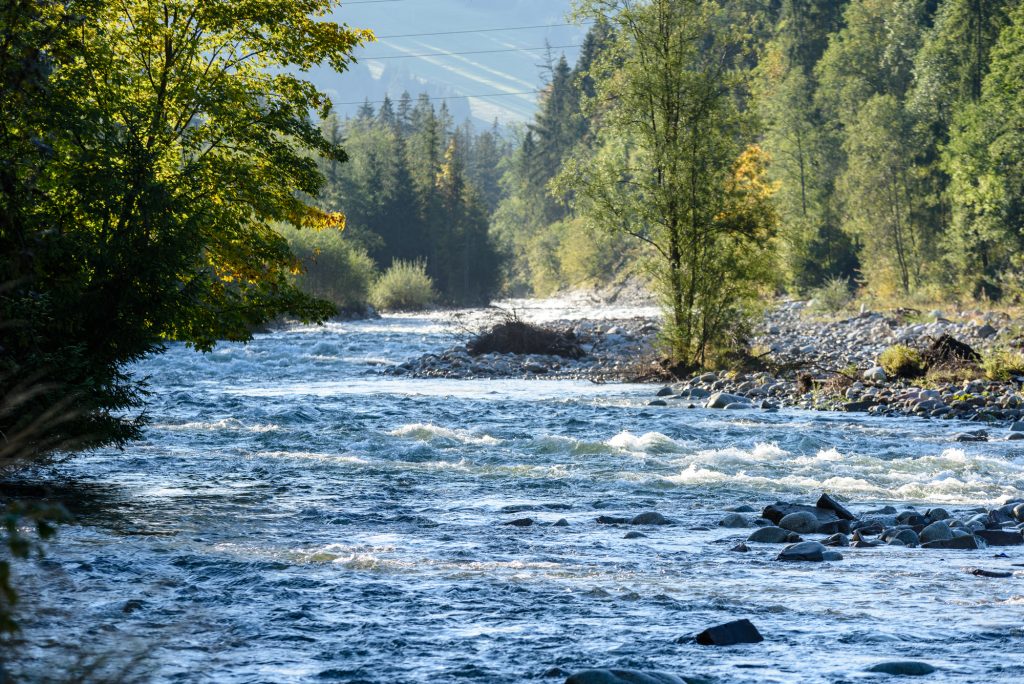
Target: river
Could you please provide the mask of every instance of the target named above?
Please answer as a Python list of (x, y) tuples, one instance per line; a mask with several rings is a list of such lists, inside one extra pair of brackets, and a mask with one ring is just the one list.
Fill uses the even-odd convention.
[[(73, 499), (77, 522), (62, 527), (42, 562), (20, 565), (18, 582), (24, 591), (24, 644), (14, 670), (30, 680), (55, 673), (78, 656), (138, 656), (148, 682), (561, 682), (567, 673), (589, 666), (655, 669), (724, 682), (876, 682), (864, 668), (884, 660), (921, 659), (939, 668), (930, 682), (1024, 681), (1024, 576), (993, 580), (969, 575), (964, 568), (1024, 562), (1024, 547), (967, 552), (902, 548), (842, 549), (846, 560), (826, 563), (776, 563), (777, 546), (757, 545), (746, 555), (728, 551), (750, 532), (716, 526), (729, 505), (813, 500), (825, 489), (860, 506), (940, 503), (955, 510), (1024, 496), (1024, 451), (1020, 442), (955, 445), (948, 438), (955, 425), (841, 414), (648, 408), (652, 387), (535, 380), (417, 380), (382, 375), (384, 367), (451, 344), (450, 326), (440, 314), (287, 329), (258, 336), (249, 345), (225, 344), (203, 356), (176, 345), (135, 369), (151, 379), (150, 427), (139, 444), (77, 456), (46, 473)], [(760, 644), (717, 649), (675, 641), (708, 626), (743, 617), (754, 621), (766, 639)], [(657, 510), (678, 524), (642, 530), (647, 537), (624, 540), (625, 527), (595, 524), (597, 515), (631, 515)], [(537, 521), (531, 528), (502, 525), (525, 515)]]

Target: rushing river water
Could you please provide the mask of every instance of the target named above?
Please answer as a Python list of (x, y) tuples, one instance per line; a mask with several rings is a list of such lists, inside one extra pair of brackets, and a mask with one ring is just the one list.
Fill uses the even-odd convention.
[[(965, 573), (968, 566), (1008, 569), (1024, 560), (1022, 547), (982, 551), (927, 551), (905, 548), (843, 549), (843, 562), (782, 564), (773, 560), (779, 546), (757, 545), (746, 555), (728, 551), (750, 532), (717, 527), (726, 506), (814, 499), (824, 488), (860, 504), (939, 502), (953, 509), (1024, 496), (1024, 453), (1020, 442), (952, 445), (953, 424), (832, 414), (686, 410), (647, 407), (652, 387), (544, 381), (429, 381), (381, 376), (381, 367), (451, 344), (448, 328), (441, 318), (424, 315), (260, 334), (250, 345), (225, 344), (206, 356), (175, 346), (137, 370), (150, 377), (152, 425), (141, 443), (73, 458), (52, 473), (75, 499), (77, 522), (63, 527), (43, 562), (20, 566), (25, 593), (24, 646), (15, 670), (34, 678), (54, 673), (76, 654), (138, 654), (154, 682), (526, 682), (588, 667), (657, 669), (724, 682), (875, 682), (865, 668), (882, 660), (922, 659), (938, 667), (930, 682), (1024, 682), (1024, 576), (990, 580)], [(716, 649), (676, 642), (677, 638), (741, 616), (752, 619), (767, 639), (761, 644)], [(679, 524), (644, 530), (647, 538), (624, 540), (625, 528), (594, 523), (597, 515), (629, 515), (656, 509)], [(511, 527), (501, 524), (524, 515), (546, 524), (565, 518), (570, 526)], [(552, 505), (549, 509), (510, 514), (504, 507)]]

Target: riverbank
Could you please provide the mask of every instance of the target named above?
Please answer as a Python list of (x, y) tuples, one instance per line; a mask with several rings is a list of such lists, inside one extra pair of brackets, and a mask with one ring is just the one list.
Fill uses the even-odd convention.
[[(924, 350), (945, 335), (986, 356), (997, 350), (1020, 350), (1024, 345), (1024, 321), (999, 312), (864, 311), (846, 316), (825, 317), (809, 311), (807, 301), (786, 301), (771, 307), (751, 344), (753, 360), (762, 369), (707, 372), (668, 383), (656, 346), (661, 319), (651, 302), (604, 300), (577, 294), (575, 300), (563, 298), (539, 302), (531, 306), (508, 304), (523, 319), (564, 333), (577, 341), (584, 354), (581, 358), (494, 353), (473, 355), (466, 349), (473, 330), (464, 325), (465, 336), (447, 349), (421, 356), (385, 370), (390, 375), (429, 378), (470, 379), (528, 378), (533, 379), (581, 379), (596, 382), (654, 382), (663, 383), (651, 405), (675, 408), (716, 408), (773, 410), (785, 407), (824, 411), (864, 412), (877, 415), (972, 421), (1004, 428), (1024, 420), (1023, 376), (1009, 375), (1003, 380), (986, 379), (980, 365), (960, 364), (952, 371), (914, 379), (890, 378), (878, 365), (878, 357), (894, 344)], [(957, 434), (959, 441), (983, 441), (991, 437), (982, 429)], [(574, 317), (550, 318), (545, 311), (573, 311)], [(485, 328), (489, 317), (482, 313), (474, 318), (477, 331)], [(1024, 439), (1024, 431), (1010, 431), (1007, 438)], [(643, 311), (642, 315), (621, 316), (626, 310)]]

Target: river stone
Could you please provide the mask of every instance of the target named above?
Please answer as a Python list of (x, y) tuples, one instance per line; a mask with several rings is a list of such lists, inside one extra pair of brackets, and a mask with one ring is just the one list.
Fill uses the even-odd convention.
[(864, 379), (870, 382), (886, 382), (887, 378), (886, 372), (880, 365), (866, 370), (863, 374), (863, 379)]
[(743, 504), (745, 505), (731, 506), (724, 509), (726, 512), (741, 513), (753, 513), (757, 511), (751, 506)]
[(829, 537), (822, 542), (825, 546), (834, 547), (845, 547), (850, 545), (850, 541), (846, 534), (838, 533)]
[(666, 518), (661, 514), (657, 512), (650, 511), (639, 514), (629, 520), (629, 524), (634, 525), (668, 525), (672, 522)]
[(949, 540), (941, 540), (929, 542), (920, 546), (925, 549), (943, 549), (974, 550), (981, 549), (986, 547), (986, 542), (975, 535), (968, 535), (970, 536), (955, 537)]
[(784, 502), (777, 502), (764, 508), (762, 516), (767, 519), (778, 525), (783, 517), (792, 513), (799, 512), (809, 512), (813, 514), (818, 518), (819, 524), (827, 523), (836, 521), (840, 519), (834, 511), (800, 504), (795, 504)]
[(792, 533), (779, 527), (772, 526), (760, 528), (756, 530), (748, 536), (747, 541), (753, 542), (772, 543), (786, 543), (790, 541), (790, 537)]
[(930, 674), (936, 671), (935, 667), (927, 663), (915, 661), (894, 661), (892, 662), (885, 662), (877, 664), (867, 669), (868, 672), (887, 674), (895, 676), (922, 676)]
[(812, 513), (805, 511), (798, 511), (784, 516), (778, 523), (779, 527), (793, 532), (807, 534), (816, 532), (819, 526), (819, 522), (817, 516)]
[(674, 394), (673, 389), (669, 386), (665, 386), (660, 389), (656, 395), (658, 397), (662, 397), (671, 396)]
[(838, 501), (826, 493), (823, 493), (816, 503), (816, 508), (833, 511), (838, 517), (850, 521), (856, 520), (856, 516)]
[(750, 547), (745, 544), (741, 542), (742, 543), (738, 544), (730, 549), (731, 552), (736, 552), (745, 553), (751, 551)]
[(828, 553), (827, 549), (822, 543), (811, 541), (806, 541), (789, 545), (781, 551), (775, 560), (782, 561), (808, 561), (819, 562), (823, 560), (826, 553)]
[(992, 571), (979, 568), (973, 568), (969, 570), (970, 574), (975, 576), (989, 578), (997, 578), (1001, 579), (1010, 578), (1013, 576), (1013, 572), (1003, 571)]
[(646, 535), (638, 531), (629, 531), (624, 535), (624, 539), (631, 539), (646, 538)]
[[(757, 643), (764, 641), (763, 637), (752, 623), (747, 619), (742, 619), (708, 628), (696, 635), (693, 639), (699, 645), (729, 646), (738, 644)], [(685, 637), (679, 641), (686, 641)]]
[(1006, 441), (1020, 441), (1024, 440), (1024, 432), (1011, 432), (1005, 437)]
[(988, 433), (984, 430), (978, 430), (976, 431), (958, 433), (953, 436), (953, 441), (960, 443), (987, 442), (988, 440)]
[(1024, 537), (1020, 532), (1000, 530), (978, 530), (975, 534), (982, 539), (990, 546), (1015, 546), (1024, 545)]
[(558, 527), (568, 527), (569, 523), (565, 518), (561, 518), (553, 524), (553, 526)]
[(902, 529), (897, 531), (889, 537), (888, 542), (890, 544), (899, 544), (910, 547), (915, 547), (920, 545), (920, 539), (917, 533), (910, 529)]
[(924, 517), (933, 522), (947, 520), (953, 516), (945, 509), (941, 508), (935, 508), (927, 511)]
[(1013, 514), (1015, 518), (1019, 521), (1024, 521), (1024, 503), (1015, 506), (1013, 510)]
[(948, 540), (953, 538), (953, 534), (947, 523), (943, 521), (936, 521), (924, 528), (919, 535), (921, 543), (926, 543), (931, 541)]
[(529, 518), (521, 518), (503, 523), (508, 526), (525, 527), (532, 526), (534, 523), (533, 519)]
[(646, 405), (653, 407), (666, 407), (668, 406), (667, 402), (661, 399), (656, 399), (651, 401)]
[(724, 409), (733, 404), (748, 404), (748, 409), (750, 402), (748, 398), (723, 392), (716, 392), (709, 397), (704, 408), (717, 409)]
[(719, 521), (719, 526), (730, 528), (744, 528), (749, 527), (749, 522), (746, 517), (738, 513), (731, 513)]
[(1017, 432), (1024, 433), (1024, 421), (1015, 421), (1010, 427), (1010, 432)]
[(570, 676), (565, 680), (565, 684), (696, 684), (697, 680), (687, 680), (668, 673), (655, 671), (645, 672), (630, 670), (602, 670), (581, 671)]

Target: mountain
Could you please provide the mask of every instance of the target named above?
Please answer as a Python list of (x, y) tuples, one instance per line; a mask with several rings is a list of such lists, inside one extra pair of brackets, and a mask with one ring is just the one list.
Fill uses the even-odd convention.
[[(324, 67), (311, 71), (312, 80), (332, 97), (340, 114), (353, 114), (363, 100), (378, 102), (386, 95), (395, 100), (406, 90), (415, 97), (423, 91), (439, 101), (445, 100), (457, 121), (468, 117), (485, 127), (496, 119), (505, 124), (527, 120), (533, 116), (537, 94), (533, 93), (547, 82), (547, 64), (564, 53), (572, 64), (578, 54), (578, 46), (582, 41), (587, 27), (551, 25), (566, 24), (571, 0), (381, 0), (345, 3), (333, 13), (332, 19), (356, 27), (373, 29), (380, 40), (355, 52), (359, 63), (342, 75)], [(510, 27), (543, 27), (494, 31)], [(502, 96), (478, 97), (499, 92)], [(549, 54), (542, 48), (552, 46)]]

